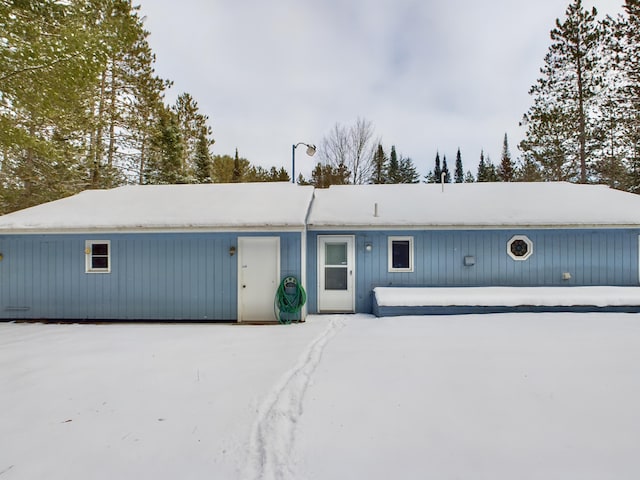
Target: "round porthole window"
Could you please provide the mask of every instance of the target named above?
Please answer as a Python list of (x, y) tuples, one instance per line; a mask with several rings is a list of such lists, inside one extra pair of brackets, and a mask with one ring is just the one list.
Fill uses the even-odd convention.
[(516, 235), (511, 238), (507, 244), (507, 252), (512, 259), (520, 261), (528, 259), (532, 255), (533, 251), (533, 244), (529, 238), (525, 236), (521, 235)]

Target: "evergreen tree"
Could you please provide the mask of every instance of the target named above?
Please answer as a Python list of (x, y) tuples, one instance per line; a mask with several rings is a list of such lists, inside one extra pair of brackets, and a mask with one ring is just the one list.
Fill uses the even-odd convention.
[(238, 154), (238, 150), (236, 147), (235, 154), (233, 168), (232, 180), (231, 181), (235, 183), (241, 182), (242, 180), (243, 175), (242, 174), (240, 160)]
[[(624, 16), (613, 22), (608, 23), (610, 53), (606, 67), (616, 65), (617, 69), (607, 68), (605, 112), (603, 122), (607, 126), (606, 147), (603, 164), (600, 169), (602, 176), (601, 180), (611, 185), (616, 183), (612, 179), (622, 164), (626, 174), (621, 187), (636, 193), (640, 193), (640, 103), (638, 99), (640, 95), (640, 0), (624, 0)], [(606, 170), (613, 170), (609, 174)], [(610, 78), (615, 73), (616, 77)]]
[(463, 166), (462, 162), (460, 149), (458, 148), (456, 156), (456, 160), (455, 171), (454, 179), (455, 183), (463, 183), (464, 181), (464, 175)]
[(451, 183), (451, 178), (446, 159), (446, 154), (443, 158), (442, 168), (442, 172), (444, 175), (444, 182), (447, 183)]
[(531, 156), (526, 156), (518, 172), (518, 181), (525, 182), (539, 182), (544, 180), (540, 167)]
[(498, 179), (503, 182), (510, 182), (515, 180), (515, 167), (510, 154), (508, 143), (507, 135), (505, 132), (503, 143), (501, 162), (499, 166), (497, 171)]
[(196, 183), (211, 183), (212, 165), (211, 157), (209, 151), (209, 142), (206, 135), (206, 130), (202, 129), (199, 136), (199, 140), (196, 146), (195, 158), (194, 173)]
[(234, 169), (237, 178), (239, 173), (240, 182), (247, 178), (251, 169), (251, 164), (247, 159), (240, 157), (233, 156), (227, 155), (214, 155), (212, 162), (212, 179), (214, 183), (234, 183)]
[(479, 182), (483, 182), (488, 180), (486, 180), (487, 172), (487, 166), (485, 161), (484, 154), (483, 150), (481, 150), (480, 159), (477, 170), (477, 181)]
[(184, 146), (181, 162), (183, 171), (187, 178), (192, 178), (196, 169), (196, 153), (200, 142), (203, 135), (210, 146), (214, 142), (210, 139), (211, 133), (211, 129), (207, 124), (208, 117), (200, 113), (198, 105), (194, 98), (189, 93), (184, 93), (179, 95), (172, 109), (176, 115), (183, 140)]
[(481, 150), (480, 161), (478, 167), (477, 178), (477, 182), (494, 182), (498, 181), (498, 176), (494, 165), (493, 165), (488, 157), (485, 162), (484, 152)]
[(386, 155), (383, 148), (381, 144), (379, 144), (374, 155), (373, 160), (372, 177), (371, 175), (370, 183), (375, 184), (382, 184), (387, 183), (386, 175), (387, 165), (387, 160)]
[(411, 158), (401, 156), (400, 164), (399, 167), (401, 183), (419, 183), (420, 177), (414, 164)]
[(154, 153), (147, 165), (145, 183), (150, 184), (172, 184), (185, 183), (185, 180), (182, 168), (183, 143), (177, 117), (168, 107), (160, 116), (158, 130), (151, 142), (151, 147)]
[(323, 164), (318, 161), (312, 172), (311, 180), (307, 180), (301, 175), (299, 176), (298, 183), (302, 185), (312, 185), (318, 188), (327, 188), (331, 185), (346, 185), (350, 183), (350, 178), (351, 174), (345, 164), (341, 163), (336, 167), (329, 164)]
[(590, 12), (584, 9), (581, 0), (573, 0), (566, 11), (566, 19), (562, 22), (556, 19), (556, 26), (551, 32), (552, 43), (546, 56), (544, 65), (541, 71), (543, 75), (529, 91), (534, 97), (534, 104), (523, 118), (527, 128), (526, 135), (520, 146), (525, 155), (531, 155), (536, 162), (542, 165), (545, 178), (550, 180), (569, 179), (585, 183), (589, 176), (587, 159), (596, 141), (594, 130), (595, 119), (588, 114), (597, 107), (595, 100), (599, 82), (597, 71), (598, 52), (600, 48), (600, 29), (595, 19), (597, 12), (594, 7)]
[(442, 170), (440, 161), (439, 152), (436, 153), (434, 170), (429, 172), (425, 179), (428, 183), (441, 183), (441, 178)]
[(87, 187), (106, 188), (126, 182), (146, 182), (149, 175), (160, 172), (158, 147), (161, 127), (168, 133), (169, 127), (160, 120), (165, 111), (161, 96), (168, 83), (156, 77), (153, 71), (153, 58), (138, 10), (129, 0), (81, 0), (75, 1), (31, 0), (27, 2), (0, 2), (0, 125), (0, 150), (2, 157), (0, 180), (0, 213), (72, 194)]
[(400, 167), (396, 151), (395, 146), (392, 145), (389, 159), (386, 177), (387, 177), (387, 183), (397, 184), (402, 182)]
[(469, 169), (465, 175), (464, 179), (464, 183), (473, 183), (475, 182), (475, 178), (471, 171)]

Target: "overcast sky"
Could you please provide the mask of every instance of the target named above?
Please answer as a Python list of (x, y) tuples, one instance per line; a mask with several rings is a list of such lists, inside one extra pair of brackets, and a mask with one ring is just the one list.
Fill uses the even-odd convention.
[[(142, 0), (141, 14), (150, 33), (149, 42), (157, 57), (156, 70), (161, 77), (175, 81), (166, 99), (171, 102), (182, 92), (189, 92), (198, 102), (201, 112), (209, 116), (215, 142), (212, 153), (232, 155), (237, 147), (241, 156), (258, 165), (291, 168), (291, 144), (301, 142), (319, 144), (336, 123), (351, 125), (360, 117), (370, 121), (387, 152), (394, 144), (399, 154), (412, 158), (422, 176), (433, 168), (436, 151), (445, 156), (452, 171), (458, 146), (461, 150), (464, 168), (475, 173), (482, 148), (495, 164), (499, 162), (504, 134), (508, 134), (513, 158), (519, 157), (517, 146), (524, 132), (517, 124), (532, 103), (528, 91), (536, 79), (550, 43), (549, 34), (557, 17), (563, 19), (569, 0), (239, 0)], [(596, 6), (601, 16), (621, 13), (623, 0), (584, 0), (586, 7)], [(307, 158), (304, 147), (296, 150), (296, 171), (308, 175), (317, 158)]]

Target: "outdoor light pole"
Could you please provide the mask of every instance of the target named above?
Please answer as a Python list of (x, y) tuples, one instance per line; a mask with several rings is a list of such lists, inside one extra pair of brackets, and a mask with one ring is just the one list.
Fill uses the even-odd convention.
[(313, 156), (316, 151), (316, 146), (312, 144), (307, 144), (303, 142), (301, 142), (292, 145), (292, 183), (296, 183), (295, 174), (295, 152), (296, 148), (300, 145), (305, 145), (307, 148), (306, 152), (308, 156)]

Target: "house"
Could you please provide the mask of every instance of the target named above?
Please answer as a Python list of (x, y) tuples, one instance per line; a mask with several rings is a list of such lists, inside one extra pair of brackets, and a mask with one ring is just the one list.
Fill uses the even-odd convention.
[(326, 190), (316, 190), (307, 223), (309, 312), (372, 312), (375, 308), (372, 292), (378, 287), (483, 287), (492, 286), (545, 287), (588, 286), (637, 286), (639, 281), (640, 196), (611, 189), (605, 186), (549, 182), (545, 183), (493, 183), (333, 186)]
[(282, 276), (305, 277), (305, 220), (314, 189), (285, 183), (246, 184), (126, 186), (109, 190), (90, 190), (71, 197), (23, 210), (0, 217), (0, 318), (22, 319), (143, 320), (216, 320), (261, 321), (274, 319), (274, 294)]
[(141, 320), (172, 320), (275, 321), (274, 298), (282, 278), (293, 276), (307, 289), (308, 301), (300, 314), (338, 312), (386, 313), (374, 294), (388, 288), (427, 287), (430, 296), (445, 297), (443, 288), (508, 287), (637, 287), (640, 283), (640, 196), (600, 186), (553, 183), (495, 183), (333, 186), (325, 190), (285, 183), (133, 186), (91, 191), (0, 217), (0, 319)]

